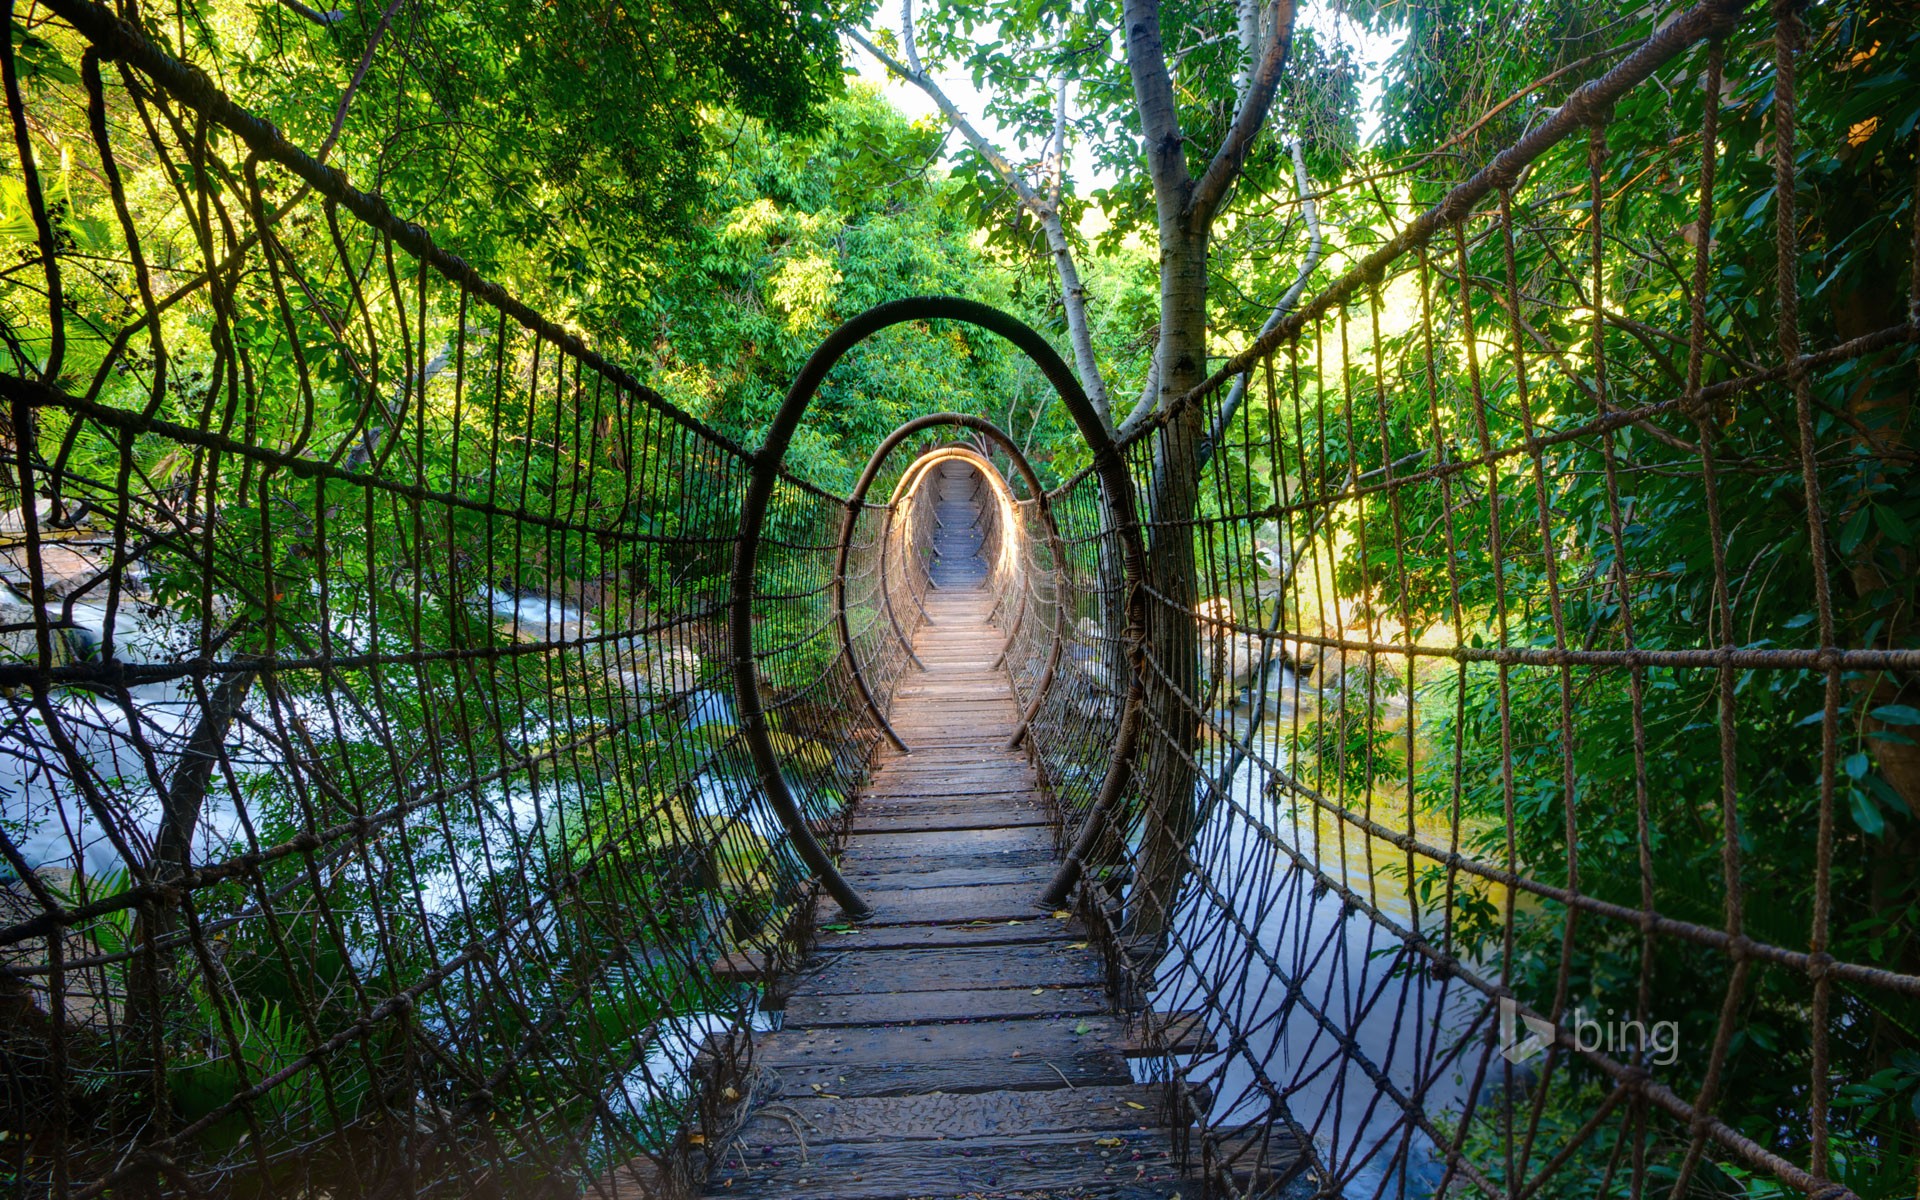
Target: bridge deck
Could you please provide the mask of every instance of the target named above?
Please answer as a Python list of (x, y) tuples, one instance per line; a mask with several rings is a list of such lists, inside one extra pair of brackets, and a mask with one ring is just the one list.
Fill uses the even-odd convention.
[(1004, 635), (988, 621), (995, 598), (984, 585), (970, 467), (943, 467), (930, 620), (915, 641), (926, 670), (898, 691), (891, 716), (912, 754), (883, 753), (858, 804), (843, 865), (850, 881), (875, 905), (876, 918), (857, 927), (827, 925), (809, 962), (788, 984), (784, 1028), (761, 1039), (754, 1060), (778, 1076), (767, 1101), (720, 1154), (707, 1191), (714, 1197), (1099, 1197), (1114, 1200), (1192, 1200), (1201, 1190), (1176, 1168), (1155, 1087), (1133, 1084), (1124, 1052), (1124, 1020), (1108, 1011), (1099, 958), (1075, 920), (1033, 908), (1056, 857), (1027, 759), (1003, 748), (1019, 718), (1006, 675), (993, 669)]

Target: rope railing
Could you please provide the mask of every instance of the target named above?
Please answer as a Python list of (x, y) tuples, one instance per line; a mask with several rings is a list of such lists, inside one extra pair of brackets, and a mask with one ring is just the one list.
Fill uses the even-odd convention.
[[(1920, 251), (1898, 311), (1877, 324), (1816, 319), (1796, 91), (1802, 16), (1782, 5), (1769, 25), (1717, 0), (1669, 21), (1435, 205), (1376, 189), (1323, 199), (1378, 214), (1345, 273), (1121, 447), (1108, 439), (1058, 355), (1019, 322), (964, 300), (898, 301), (848, 322), (810, 362), (758, 452), (684, 414), (87, 0), (46, 0), (87, 45), (77, 84), (37, 84), (31, 105), (93, 135), (72, 153), (108, 193), (118, 225), (84, 245), (58, 224), (30, 155), (19, 163), (41, 253), (8, 296), (0, 563), (0, 904), (0, 1168), (27, 1195), (654, 1191), (689, 1186), (755, 1093), (756, 979), (796, 964), (822, 893), (863, 912), (830, 857), (925, 622), (936, 490), (916, 485), (964, 425), (982, 437), (983, 537), (1025, 743), (1054, 799), (1065, 866), (1043, 900), (1078, 910), (1166, 1088), (1167, 1120), (1224, 1195), (1896, 1195), (1915, 1178), (1919, 971), (1911, 914), (1915, 700), (1907, 429), (1920, 309)], [(1094, 465), (1049, 493), (972, 417), (929, 418), (878, 455), (852, 505), (785, 467), (784, 445), (835, 360), (888, 324), (966, 320), (1005, 336), (1037, 363), (1093, 446)], [(1614, 200), (1654, 171), (1693, 225), (1636, 223)], [(1776, 235), (1771, 279), (1727, 268), (1755, 212)], [(163, 228), (137, 228), (126, 197), (131, 178), (178, 201)], [(1767, 86), (1730, 124), (1733, 68)], [(1739, 172), (1757, 129), (1770, 197)], [(1212, 411), (1241, 375), (1252, 385), (1216, 431)], [(1612, 119), (1654, 85), (1666, 110)]]
[[(609, 1193), (691, 1180), (754, 1080), (748, 1035), (768, 1021), (734, 964), (791, 965), (808, 939), (818, 886), (803, 853), (815, 834), (831, 839), (877, 739), (834, 631), (838, 582), (870, 608), (884, 535), (862, 521), (837, 572), (845, 502), (687, 415), (300, 150), (105, 10), (77, 0), (48, 6), (85, 39), (79, 83), (42, 79), (11, 117), (91, 130), (70, 163), (108, 188), (117, 228), (50, 232), (40, 288), (8, 292), (0, 593), (0, 1006), (0, 1172), (21, 1195)], [(749, 652), (799, 829), (772, 808), (735, 705), (727, 624), (745, 500), (756, 479), (772, 493), (749, 594)], [(858, 632), (867, 679), (884, 705), (905, 657), (869, 625)], [(151, 228), (128, 215), (135, 187), (174, 197), (168, 218)], [(913, 557), (892, 533), (896, 590)]]
[[(1815, 260), (1791, 83), (1805, 50), (1796, 9), (1733, 25), (1741, 6), (1706, 4), (1668, 23), (1435, 206), (1364, 189), (1345, 199), (1377, 221), (1331, 284), (1125, 445), (1145, 534), (1144, 619), (1130, 629), (1107, 516), (1088, 474), (1050, 496), (1075, 570), (1049, 609), (1066, 635), (1065, 674), (1033, 722), (1032, 748), (1057, 800), (1070, 867), (1056, 884), (1107, 946), (1111, 993), (1164, 1052), (1156, 1068), (1178, 1086), (1168, 1115), (1214, 1183), (1229, 1195), (1910, 1195), (1920, 1166), (1920, 1129), (1909, 1110), (1920, 972), (1912, 917), (1916, 649), (1902, 517), (1914, 492), (1910, 423), (1920, 281), (1911, 177), (1881, 196), (1899, 268), (1879, 327), (1810, 317)], [(1611, 201), (1656, 174), (1682, 216), (1650, 223)], [(1736, 263), (1732, 243), (1762, 210), (1779, 245), (1764, 275)], [(1106, 766), (1130, 703), (1141, 716), (1124, 788)], [(1735, 70), (1774, 88), (1727, 134)], [(1212, 412), (1242, 373), (1252, 386), (1214, 440)], [(1008, 655), (1017, 682), (1035, 677), (1036, 644)], [(1167, 484), (1184, 470), (1201, 484), (1190, 507)], [(1614, 119), (1656, 77), (1664, 98)]]

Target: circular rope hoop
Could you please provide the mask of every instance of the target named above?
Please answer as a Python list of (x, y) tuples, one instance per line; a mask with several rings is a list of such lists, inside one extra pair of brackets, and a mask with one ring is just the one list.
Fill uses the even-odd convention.
[[(1003, 450), (1027, 485), (1040, 514), (1057, 563), (1065, 564), (1065, 551), (1045, 491), (1029, 460), (1011, 437), (988, 420), (968, 414), (945, 412), (923, 416), (902, 424), (886, 437), (872, 454), (849, 500), (835, 562), (836, 620), (842, 650), (864, 702), (886, 736), (901, 752), (911, 752), (882, 712), (865, 679), (853, 645), (845, 592), (845, 576), (853, 534), (867, 495), (887, 459), (908, 439), (931, 428), (961, 427), (984, 436)], [(966, 447), (950, 446), (926, 451), (910, 464), (897, 483), (887, 505), (887, 533), (882, 534), (880, 555), (881, 591), (887, 617), (907, 654), (919, 662), (894, 613), (885, 583), (890, 530), (899, 504), (915, 495), (929, 468), (947, 461), (968, 461), (1003, 501), (1011, 504), (1011, 492), (997, 467), (983, 455)], [(1035, 695), (1025, 711), (1009, 748), (1017, 746), (1043, 701), (1064, 646), (1056, 628), (1049, 664)]]
[[(956, 319), (1001, 336), (1025, 353), (1052, 385), (1092, 451), (1095, 470), (1120, 539), (1131, 641), (1140, 627), (1140, 583), (1144, 566), (1144, 547), (1135, 512), (1132, 484), (1116, 444), (1075, 376), (1051, 345), (1025, 322), (991, 306), (958, 297), (911, 297), (879, 305), (845, 322), (821, 344), (798, 374), (756, 455), (743, 510), (732, 575), (729, 616), (735, 704), (760, 786), (803, 862), (815, 874), (849, 918), (859, 920), (874, 915), (871, 906), (848, 884), (810, 829), (784, 777), (760, 694), (752, 637), (753, 598), (764, 522), (786, 452), (801, 420), (830, 371), (847, 352), (872, 335), (899, 323)], [(1109, 792), (1117, 776), (1123, 787), (1137, 733), (1137, 704), (1130, 703), (1109, 769)]]

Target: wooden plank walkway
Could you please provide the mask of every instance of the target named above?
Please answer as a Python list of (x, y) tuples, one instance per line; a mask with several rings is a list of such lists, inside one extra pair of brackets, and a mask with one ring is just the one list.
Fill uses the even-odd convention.
[(883, 752), (856, 809), (842, 868), (877, 911), (873, 920), (848, 928), (829, 906), (815, 954), (788, 984), (784, 1026), (759, 1040), (754, 1061), (775, 1074), (766, 1101), (717, 1155), (707, 1196), (879, 1200), (945, 1197), (1100, 1198), (1104, 1200), (1194, 1200), (1202, 1191), (1174, 1162), (1156, 1087), (1133, 1084), (1124, 1052), (1125, 1021), (1108, 1010), (1099, 959), (1076, 922), (1033, 906), (1056, 861), (1032, 770), (1023, 756), (1003, 749), (1019, 717), (1006, 674), (993, 669), (1005, 636), (988, 621), (996, 598), (986, 589), (971, 466), (942, 466), (934, 580), (916, 650), (927, 667), (898, 690), (890, 718), (914, 753)]

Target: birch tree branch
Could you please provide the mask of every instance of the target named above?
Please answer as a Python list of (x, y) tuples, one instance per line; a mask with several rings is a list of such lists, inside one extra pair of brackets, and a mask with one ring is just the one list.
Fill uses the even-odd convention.
[[(903, 0), (901, 49), (905, 62), (892, 56), (857, 29), (848, 28), (848, 35), (887, 69), (907, 80), (928, 96), (950, 124), (982, 158), (1042, 228), (1058, 277), (1076, 369), (1088, 396), (1105, 426), (1112, 427), (1107, 387), (1095, 356), (1087, 310), (1086, 293), (1059, 213), (1060, 163), (1056, 160), (1051, 202), (997, 149), (921, 65), (913, 33), (911, 0)], [(1064, 76), (1057, 95), (1054, 143), (1058, 156), (1064, 157), (1066, 84)]]
[(347, 14), (341, 10), (320, 11), (300, 2), (300, 0), (278, 0), (281, 5), (304, 19), (323, 27), (329, 27), (344, 19)]
[[(1299, 139), (1295, 138), (1288, 143), (1294, 166), (1296, 187), (1301, 200), (1303, 218), (1308, 232), (1308, 247), (1291, 285), (1276, 304), (1257, 336), (1265, 336), (1298, 304), (1322, 255), (1324, 242), (1315, 199)], [(1250, 386), (1251, 368), (1235, 379), (1211, 427), (1209, 436), (1199, 451), (1199, 462), (1204, 465), (1223, 436)]]
[(1063, 189), (1067, 102), (1068, 76), (1063, 72), (1056, 87), (1054, 121), (1049, 162), (1050, 182), (1050, 207), (1057, 210), (1060, 204)]
[(372, 32), (354, 73), (338, 104), (329, 134), (314, 154), (316, 161), (324, 162), (342, 132), (353, 100), (371, 65), (376, 49), (405, 0), (393, 0)]
[(1272, 33), (1263, 38), (1263, 51), (1251, 76), (1233, 122), (1200, 180), (1193, 186), (1186, 215), (1193, 228), (1211, 222), (1233, 180), (1239, 175), (1247, 154), (1267, 118), (1290, 51), (1296, 8), (1296, 0), (1274, 0)]
[(1153, 411), (1159, 398), (1161, 372), (1158, 340), (1156, 343), (1142, 388), (1131, 410), (1118, 427), (1117, 434), (1123, 439), (1140, 425)]

